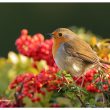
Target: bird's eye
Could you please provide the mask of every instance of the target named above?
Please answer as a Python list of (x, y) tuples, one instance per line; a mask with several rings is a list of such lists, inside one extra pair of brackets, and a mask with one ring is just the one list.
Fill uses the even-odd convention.
[(62, 36), (62, 33), (59, 33), (59, 36)]

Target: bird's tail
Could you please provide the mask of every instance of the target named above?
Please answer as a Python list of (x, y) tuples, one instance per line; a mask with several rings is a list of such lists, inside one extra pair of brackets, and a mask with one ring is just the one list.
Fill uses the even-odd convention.
[(105, 61), (102, 59), (100, 59), (100, 62), (105, 64), (110, 65), (110, 62), (109, 61)]

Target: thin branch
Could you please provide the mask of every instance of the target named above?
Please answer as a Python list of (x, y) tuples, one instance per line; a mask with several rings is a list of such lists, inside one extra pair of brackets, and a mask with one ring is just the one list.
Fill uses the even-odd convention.
[(23, 88), (23, 84), (21, 84), (20, 91), (19, 92), (15, 92), (15, 94), (14, 94), (16, 102), (19, 106), (19, 107), (23, 107), (24, 104), (23, 104), (22, 100), (21, 100), (18, 98), (21, 93)]
[(75, 93), (74, 93), (81, 103), (83, 107), (86, 107), (85, 103), (84, 103), (80, 97), (80, 96)]

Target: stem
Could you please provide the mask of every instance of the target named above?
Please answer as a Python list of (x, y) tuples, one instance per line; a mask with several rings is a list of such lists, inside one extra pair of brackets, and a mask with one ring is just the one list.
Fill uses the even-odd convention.
[(80, 97), (80, 96), (75, 93), (74, 92), (75, 95), (79, 100), (83, 107), (86, 107), (85, 103), (84, 103)]
[(21, 84), (21, 87), (19, 92), (15, 92), (14, 96), (15, 96), (16, 103), (17, 103), (19, 107), (23, 107), (24, 105), (22, 101), (22, 99), (21, 101), (18, 97), (21, 93), (23, 88), (23, 84)]

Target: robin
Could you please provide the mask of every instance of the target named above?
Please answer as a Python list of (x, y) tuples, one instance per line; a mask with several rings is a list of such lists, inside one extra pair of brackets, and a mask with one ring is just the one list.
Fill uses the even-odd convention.
[(89, 44), (81, 39), (80, 38), (80, 37), (70, 30), (66, 28), (59, 28), (57, 29), (51, 33), (50, 32), (49, 36), (53, 37), (53, 42), (54, 40), (52, 51), (54, 59), (56, 63), (59, 68), (68, 72), (73, 76), (79, 76), (83, 75), (90, 69), (94, 68), (98, 69), (99, 67), (103, 67), (102, 64), (102, 63), (109, 64), (110, 66), (110, 62), (105, 61), (99, 58), (96, 53), (90, 46)]

